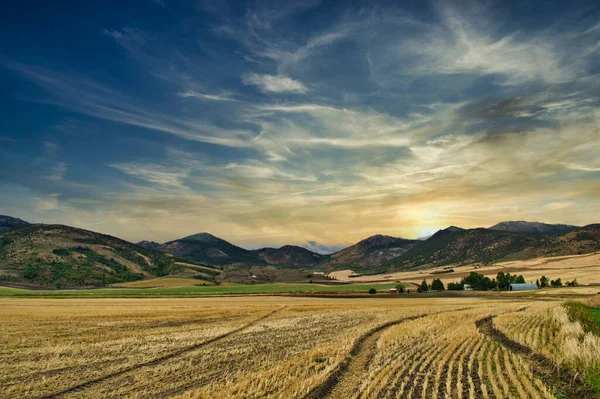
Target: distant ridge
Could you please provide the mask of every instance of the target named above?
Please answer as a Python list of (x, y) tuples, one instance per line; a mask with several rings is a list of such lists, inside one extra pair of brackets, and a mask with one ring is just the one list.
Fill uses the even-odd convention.
[(150, 249), (159, 249), (161, 244), (157, 242), (144, 240), (139, 242), (135, 245), (137, 245)]
[(517, 233), (534, 234), (558, 235), (567, 233), (579, 229), (580, 227), (572, 225), (560, 224), (550, 224), (538, 222), (514, 221), (508, 221), (499, 223), (489, 228), (491, 230), (504, 231)]
[(349, 266), (361, 268), (365, 268), (377, 266), (401, 255), (421, 241), (399, 238), (379, 234), (367, 238), (353, 245), (331, 255), (331, 259), (326, 265), (334, 267), (345, 266)]
[(168, 242), (159, 246), (158, 249), (172, 254), (182, 258), (186, 258), (198, 262), (216, 265), (229, 265), (238, 264), (263, 265), (267, 263), (256, 253), (255, 253), (232, 244), (227, 241), (208, 233), (203, 232)]
[(0, 233), (11, 230), (23, 227), (29, 226), (31, 224), (21, 219), (3, 215), (0, 215)]
[(304, 267), (315, 266), (330, 258), (329, 256), (316, 253), (302, 247), (291, 245), (286, 245), (280, 248), (263, 248), (252, 251), (259, 255), (263, 260), (269, 264), (283, 266), (299, 266)]

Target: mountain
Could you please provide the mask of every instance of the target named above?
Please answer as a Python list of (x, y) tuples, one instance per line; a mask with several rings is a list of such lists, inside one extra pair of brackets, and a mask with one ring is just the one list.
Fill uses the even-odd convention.
[(163, 251), (168, 252), (178, 257), (214, 265), (246, 264), (251, 265), (264, 265), (266, 262), (256, 253), (234, 245), (222, 239), (207, 233), (200, 233), (162, 244), (157, 248)]
[(556, 235), (562, 235), (578, 229), (581, 227), (571, 225), (561, 224), (549, 224), (537, 222), (515, 221), (508, 221), (499, 223), (489, 228), (491, 230), (503, 231), (517, 233), (533, 234)]
[(553, 256), (586, 253), (600, 250), (600, 223), (583, 227), (559, 236), (531, 233), (511, 232), (481, 228), (465, 230), (450, 229), (440, 230), (429, 239), (416, 245), (397, 258), (384, 265), (376, 271), (383, 272), (390, 270), (404, 270), (416, 268), (425, 268), (453, 264), (464, 264), (480, 262), (484, 263), (533, 258), (543, 256)]
[(559, 254), (583, 254), (593, 252), (600, 251), (600, 224), (590, 224), (592, 225), (587, 225), (579, 229), (555, 238), (554, 243), (556, 250), (560, 252)]
[(263, 248), (252, 251), (264, 260), (267, 264), (282, 266), (293, 266), (308, 267), (317, 265), (330, 258), (326, 255), (318, 254), (302, 247), (290, 245), (287, 245), (280, 248)]
[(114, 283), (131, 281), (165, 275), (171, 272), (175, 267), (171, 257), (163, 253), (145, 248), (111, 236), (62, 225), (54, 225), (32, 224), (0, 234), (0, 281), (32, 284), (57, 288), (84, 286), (102, 286)]
[(337, 268), (341, 266), (347, 266), (356, 269), (376, 267), (402, 255), (420, 242), (417, 240), (411, 240), (383, 235), (375, 235), (361, 241), (356, 244), (330, 255), (331, 259), (326, 265)]
[(153, 241), (148, 241), (144, 240), (137, 243), (135, 244), (144, 247), (148, 249), (159, 250), (161, 244), (157, 242)]
[(29, 223), (20, 219), (8, 216), (2, 215), (0, 215), (0, 233), (11, 230), (16, 229), (30, 225)]

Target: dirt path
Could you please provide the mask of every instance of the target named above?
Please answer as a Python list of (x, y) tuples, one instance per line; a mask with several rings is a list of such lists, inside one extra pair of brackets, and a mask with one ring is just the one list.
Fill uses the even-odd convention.
[(39, 399), (51, 399), (58, 398), (64, 395), (79, 392), (106, 381), (112, 379), (148, 366), (153, 366), (165, 361), (169, 360), (206, 346), (224, 339), (232, 335), (247, 329), (253, 326), (285, 308), (281, 307), (243, 326), (223, 334), (197, 344), (191, 345), (166, 355), (154, 359), (150, 361), (134, 365), (107, 375), (85, 382), (55, 393), (43, 396)]
[(405, 322), (428, 316), (426, 315), (420, 315), (418, 316), (413, 316), (383, 324), (367, 332), (356, 341), (348, 356), (328, 378), (324, 383), (314, 389), (305, 396), (305, 399), (333, 398), (346, 399), (350, 398), (357, 391), (360, 380), (370, 361), (376, 353), (376, 345), (379, 338), (385, 329), (399, 324)]
[(584, 386), (577, 378), (564, 371), (561, 374), (554, 366), (552, 361), (544, 356), (535, 352), (530, 348), (512, 340), (502, 332), (495, 328), (493, 321), (494, 316), (489, 316), (477, 321), (476, 325), (481, 333), (498, 342), (510, 350), (526, 358), (532, 366), (532, 370), (535, 377), (539, 378), (552, 388), (553, 392), (560, 392), (564, 398), (583, 399), (591, 399), (595, 398), (595, 394)]

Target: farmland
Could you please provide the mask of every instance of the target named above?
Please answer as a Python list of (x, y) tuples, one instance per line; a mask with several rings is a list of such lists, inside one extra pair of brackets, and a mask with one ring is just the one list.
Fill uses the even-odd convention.
[[(0, 374), (1, 396), (9, 398), (100, 398), (104, 397), (259, 398), (381, 398), (385, 397), (418, 398), (500, 398), (513, 397), (552, 398), (555, 392), (570, 397), (593, 397), (592, 392), (564, 382), (571, 370), (579, 370), (584, 377), (600, 347), (595, 336), (579, 339), (560, 302), (550, 297), (537, 297), (534, 301), (508, 295), (499, 295), (495, 300), (476, 296), (447, 298), (431, 297), (364, 298), (248, 297), (190, 298), (106, 298), (68, 299), (0, 298), (0, 319), (3, 333), (0, 337), (0, 360), (4, 366)], [(561, 366), (561, 375), (540, 367), (534, 353)], [(565, 353), (564, 348), (573, 344), (585, 346), (586, 359)], [(515, 344), (527, 348), (532, 353), (525, 353)]]
[(375, 282), (399, 280), (408, 282), (419, 283), (424, 279), (431, 280), (439, 277), (446, 285), (450, 282), (457, 281), (474, 271), (489, 277), (495, 277), (498, 272), (509, 273), (523, 275), (526, 281), (534, 282), (544, 274), (552, 279), (562, 277), (563, 281), (576, 279), (580, 284), (595, 284), (600, 283), (600, 253), (589, 253), (591, 254), (533, 258), (535, 259), (501, 262), (489, 265), (475, 264), (464, 265), (454, 264), (436, 268), (392, 273), (381, 275), (355, 275), (352, 270), (343, 270), (330, 273), (340, 281), (363, 282)]

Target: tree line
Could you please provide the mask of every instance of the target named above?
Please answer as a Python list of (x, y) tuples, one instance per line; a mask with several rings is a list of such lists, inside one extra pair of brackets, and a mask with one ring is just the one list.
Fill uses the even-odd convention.
[[(464, 290), (465, 285), (469, 286), (474, 290), (484, 291), (491, 290), (508, 290), (511, 284), (522, 284), (526, 283), (525, 278), (521, 275), (499, 272), (495, 278), (490, 278), (476, 272), (472, 272), (458, 283), (452, 282), (447, 285), (447, 290)], [(444, 291), (446, 288), (443, 283), (439, 278), (432, 281), (431, 285), (424, 279), (417, 289), (418, 292), (439, 291)], [(552, 287), (562, 287), (563, 285), (561, 278), (554, 280), (550, 280), (545, 275), (535, 282), (539, 288)], [(578, 286), (576, 278), (572, 281), (564, 283), (568, 286)]]

